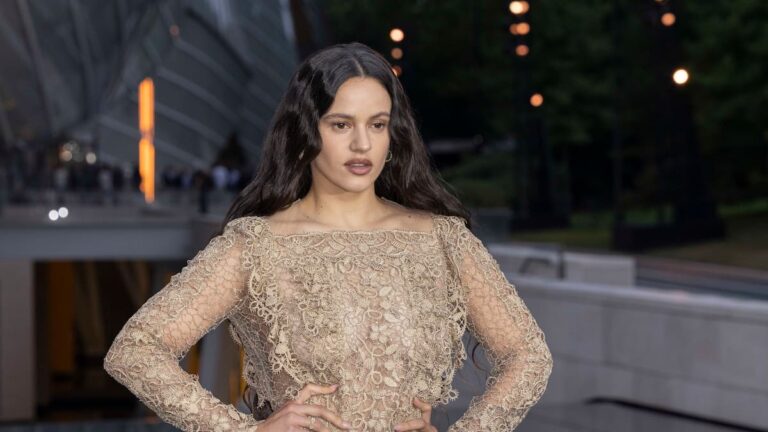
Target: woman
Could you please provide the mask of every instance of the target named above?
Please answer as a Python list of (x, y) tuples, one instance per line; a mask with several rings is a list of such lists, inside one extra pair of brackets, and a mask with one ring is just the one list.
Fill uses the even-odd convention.
[[(508, 431), (515, 428), (544, 392), (553, 362), (542, 331), (483, 243), (469, 231), (467, 210), (445, 188), (432, 168), (402, 87), (385, 59), (365, 45), (353, 42), (318, 51), (299, 66), (274, 117), (254, 180), (241, 192), (227, 214), (222, 231), (127, 322), (105, 357), (104, 368), (166, 421), (184, 430), (239, 431), (349, 430), (368, 431), (437, 431), (430, 421), (432, 405), (453, 401), (458, 395), (451, 385), (454, 373), (467, 357), (461, 338), (467, 327), (485, 348), (493, 367), (486, 392), (472, 400), (469, 409), (448, 431)], [(255, 394), (249, 416), (215, 398), (177, 364), (196, 341), (227, 318), (232, 338), (245, 349), (244, 378)]]

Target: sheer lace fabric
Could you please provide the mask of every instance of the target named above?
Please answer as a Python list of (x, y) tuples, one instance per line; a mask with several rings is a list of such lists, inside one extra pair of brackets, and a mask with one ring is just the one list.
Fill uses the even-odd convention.
[[(433, 215), (430, 232), (399, 230), (313, 232), (287, 235), (273, 233), (267, 220), (257, 215), (235, 219), (136, 313), (119, 333), (103, 362), (106, 370), (167, 422), (186, 431), (258, 430), (260, 421), (215, 398), (178, 364), (194, 342), (228, 318), (233, 339), (244, 349), (244, 378), (258, 392), (261, 403), (268, 399), (275, 408), (296, 396), (305, 383), (341, 384), (336, 393), (312, 396), (308, 401), (329, 407), (362, 431), (391, 431), (395, 424), (422, 416), (411, 400), (415, 396), (435, 406), (455, 399), (458, 393), (451, 385), (455, 372), (467, 357), (461, 338), (467, 327), (484, 347), (493, 366), (485, 394), (474, 397), (468, 410), (448, 431), (508, 431), (518, 425), (544, 392), (553, 363), (543, 332), (487, 250), (457, 216)], [(331, 424), (318, 419), (327, 429), (338, 430)]]

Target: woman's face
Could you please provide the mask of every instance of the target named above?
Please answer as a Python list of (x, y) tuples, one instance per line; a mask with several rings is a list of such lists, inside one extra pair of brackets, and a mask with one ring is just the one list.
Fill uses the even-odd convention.
[[(366, 77), (356, 77), (348, 80), (339, 87), (332, 105), (319, 121), (319, 132), (322, 143), (320, 152), (311, 164), (313, 187), (320, 187), (326, 190), (361, 192), (373, 186), (375, 180), (383, 170), (390, 143), (389, 127), (391, 100), (387, 91), (377, 79)], [(359, 159), (360, 166), (352, 159)]]

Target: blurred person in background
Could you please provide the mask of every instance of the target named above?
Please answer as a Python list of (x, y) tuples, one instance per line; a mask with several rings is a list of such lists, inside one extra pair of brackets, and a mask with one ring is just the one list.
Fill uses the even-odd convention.
[(100, 163), (98, 170), (98, 180), (100, 196), (101, 197), (100, 202), (104, 205), (111, 203), (112, 205), (116, 205), (116, 200), (113, 180), (112, 167), (106, 163)]
[(53, 185), (56, 197), (55, 200), (57, 205), (61, 206), (65, 204), (65, 195), (68, 189), (69, 183), (69, 168), (62, 162), (57, 162), (53, 172)]

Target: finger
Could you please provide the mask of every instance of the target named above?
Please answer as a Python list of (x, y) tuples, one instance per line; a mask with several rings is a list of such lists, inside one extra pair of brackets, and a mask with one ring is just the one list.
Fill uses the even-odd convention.
[(398, 424), (394, 427), (395, 431), (401, 431), (420, 430), (429, 424), (422, 419), (414, 419)]
[(419, 409), (431, 411), (432, 410), (432, 406), (428, 403), (421, 400), (417, 397), (414, 397), (413, 400), (414, 405), (416, 405)]
[(334, 392), (338, 388), (338, 384), (328, 385), (320, 385), (313, 383), (308, 383), (299, 391), (295, 400), (300, 403), (304, 403), (312, 396), (316, 394), (328, 394)]
[[(325, 407), (320, 405), (312, 404), (295, 405), (295, 412), (299, 413), (305, 416), (311, 416), (323, 418), (341, 429), (351, 429), (353, 425), (341, 418), (341, 416)], [(302, 423), (302, 426), (308, 427), (309, 423), (309, 418), (305, 417), (307, 421)], [(322, 427), (322, 425), (315, 421), (315, 428)]]
[(300, 424), (302, 425), (302, 429), (304, 430), (316, 432), (330, 432), (330, 430), (322, 425), (322, 423), (316, 418), (308, 416), (302, 416), (302, 420)]
[(288, 424), (289, 428), (287, 430), (293, 431), (295, 430), (319, 432), (330, 432), (328, 429), (323, 427), (316, 418), (313, 422), (310, 417), (305, 416), (298, 412), (293, 411), (287, 414)]
[(418, 398), (414, 396), (413, 401), (414, 405), (422, 411), (422, 418), (429, 424), (431, 420), (432, 407), (429, 403), (422, 401)]

